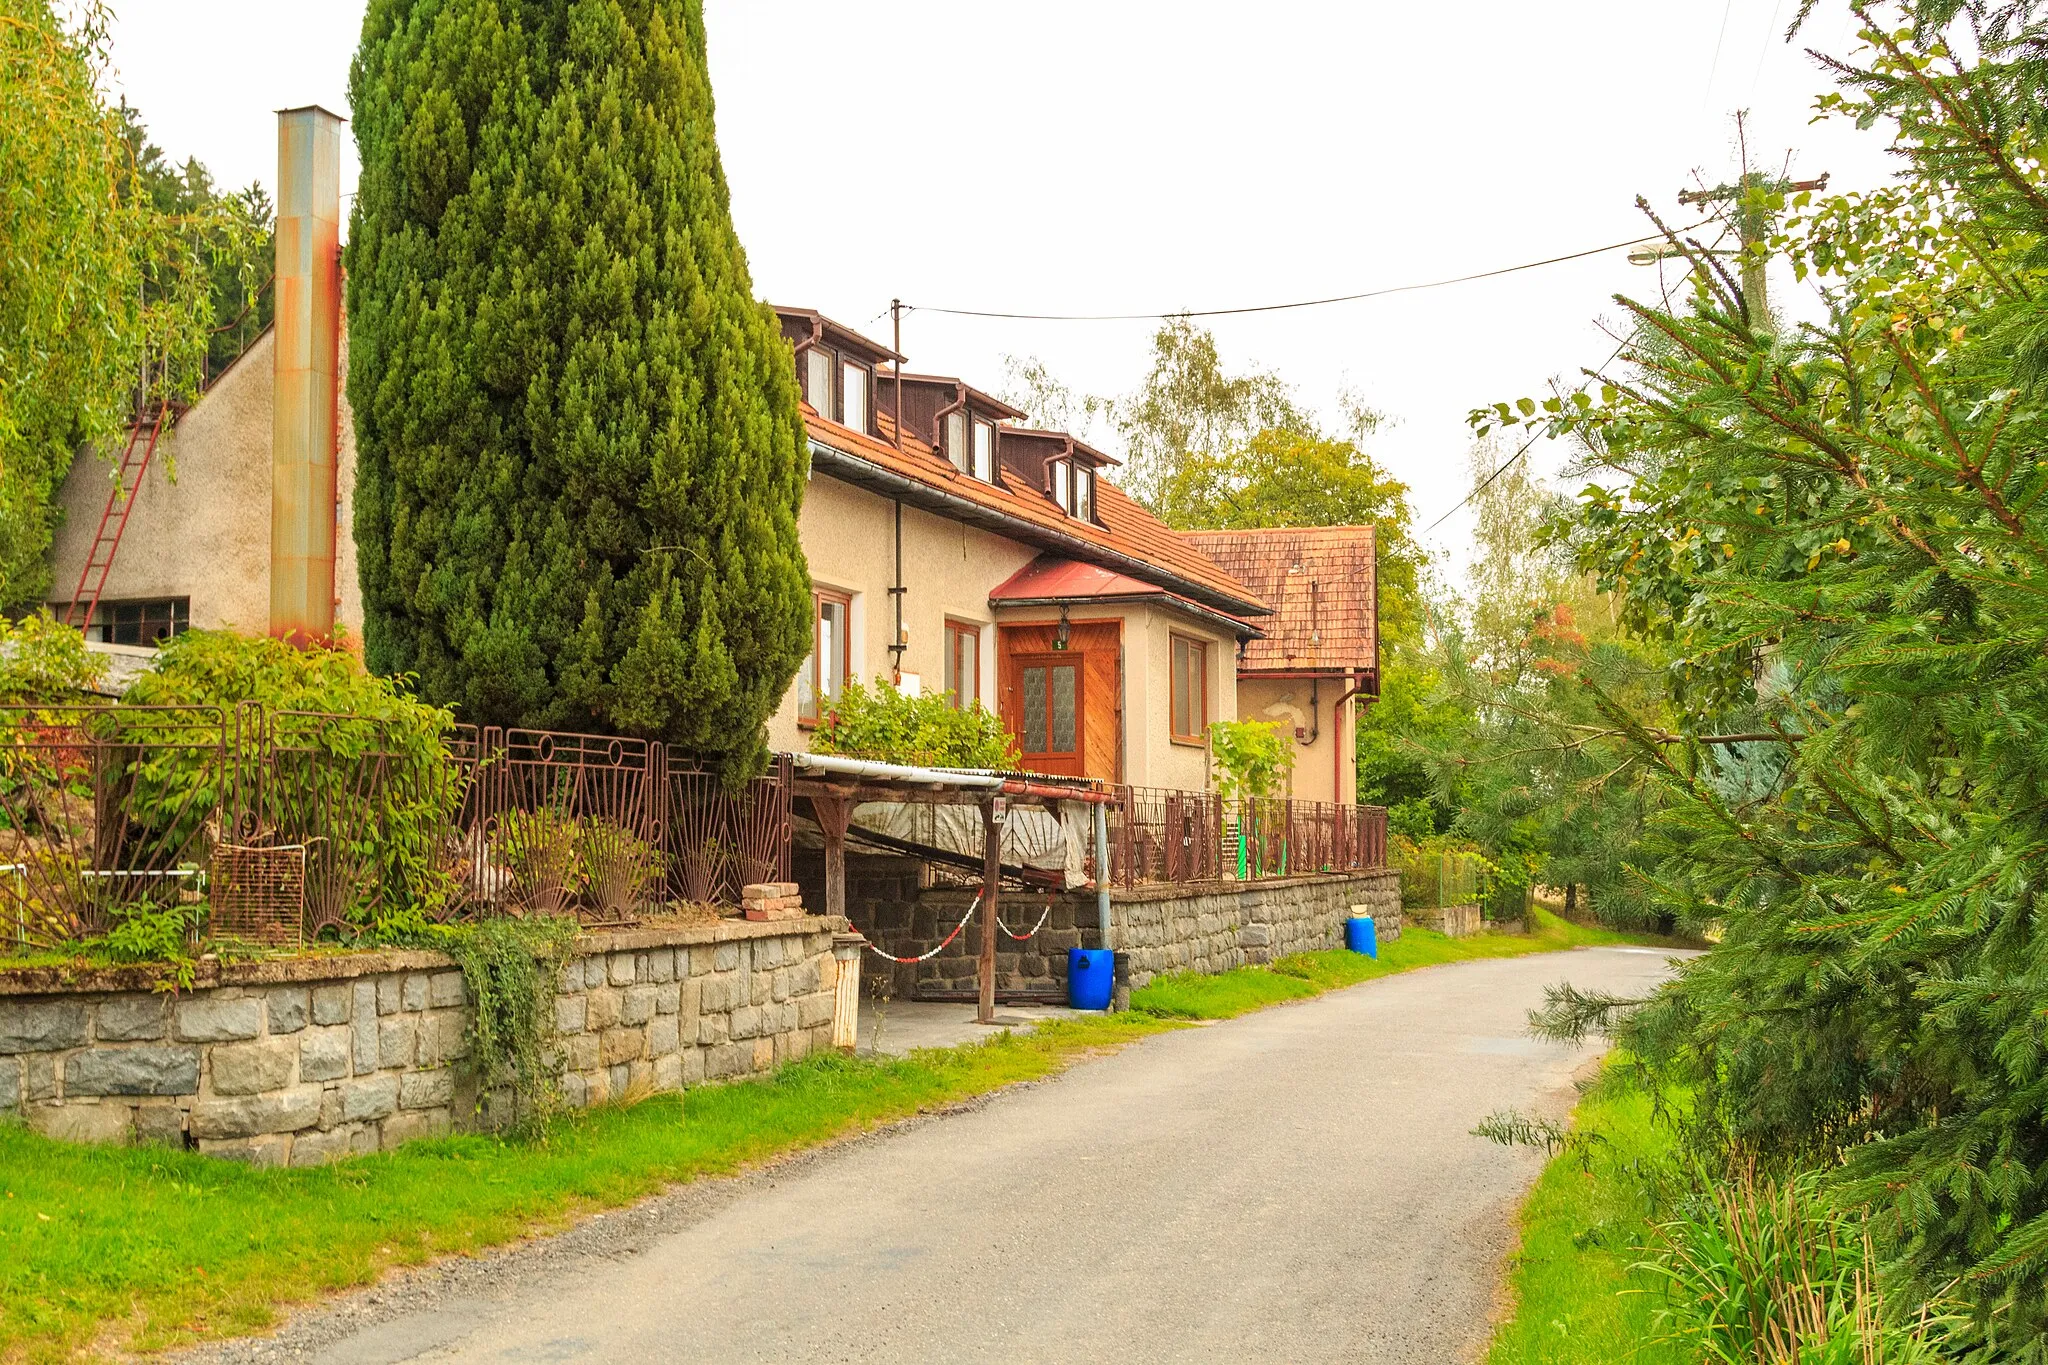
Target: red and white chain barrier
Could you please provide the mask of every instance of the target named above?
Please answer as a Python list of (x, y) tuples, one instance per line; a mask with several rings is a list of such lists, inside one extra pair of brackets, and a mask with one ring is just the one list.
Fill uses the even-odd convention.
[(1003, 934), (1013, 941), (1024, 942), (1035, 936), (1047, 923), (1053, 903), (1053, 897), (1048, 892), (1045, 908), (1036, 924), (1029, 931), (1020, 935), (1011, 930), (998, 915), (997, 923)]
[(962, 931), (981, 902), (983, 893), (978, 891), (961, 920), (944, 940), (923, 954), (912, 957), (900, 957), (887, 953), (870, 941), (864, 941), (864, 946), (883, 959), (902, 965), (916, 964), (933, 958), (945, 949)]

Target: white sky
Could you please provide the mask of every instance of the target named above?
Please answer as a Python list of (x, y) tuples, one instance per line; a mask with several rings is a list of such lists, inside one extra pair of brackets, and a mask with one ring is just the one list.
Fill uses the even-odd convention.
[[(1852, 188), (1886, 174), (1879, 139), (1808, 119), (1826, 78), (1780, 35), (1798, 0), (1481, 0), (1467, 4), (1046, 0), (998, 5), (979, 0), (706, 0), (721, 150), (758, 293), (776, 303), (814, 307), (886, 341), (888, 300), (1001, 311), (1087, 313), (1229, 307), (1342, 294), (1493, 269), (1644, 235), (1638, 192), (1674, 223), (1693, 221), (1673, 200), (1696, 168), (1716, 181), (1734, 168), (1731, 109), (1749, 107), (1752, 156)], [(1451, 508), (1467, 489), (1465, 412), (1601, 361), (1612, 347), (1593, 326), (1616, 292), (1654, 293), (1656, 273), (1611, 254), (1507, 277), (1334, 307), (1211, 321), (1229, 362), (1277, 369), (1330, 418), (1347, 383), (1395, 420), (1373, 451), (1411, 490), (1419, 527)], [(271, 0), (114, 0), (117, 82), (174, 159), (197, 154), (225, 184), (275, 183), (275, 109), (317, 102), (343, 113), (362, 0), (280, 7)], [(1146, 369), (1149, 324), (994, 322), (920, 314), (908, 317), (903, 345), (914, 366), (999, 388), (1004, 354), (1037, 355), (1075, 388), (1126, 391)], [(1829, 3), (1800, 41), (1840, 54), (1852, 28)], [(1460, 512), (1430, 537), (1458, 565), (1470, 520)], [(354, 147), (345, 147), (343, 190), (354, 188)]]

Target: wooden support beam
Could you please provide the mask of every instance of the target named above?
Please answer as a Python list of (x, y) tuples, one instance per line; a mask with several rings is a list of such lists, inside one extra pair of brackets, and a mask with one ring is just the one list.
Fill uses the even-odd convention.
[(978, 989), (977, 1023), (993, 1024), (995, 1015), (996, 941), (997, 931), (997, 899), (1001, 876), (1000, 852), (1001, 828), (996, 809), (996, 797), (982, 799), (981, 812), (984, 829), (984, 880), (980, 950), (977, 971)]
[(808, 794), (813, 816), (824, 835), (825, 913), (844, 917), (846, 911), (846, 837), (853, 804), (851, 798), (814, 791)]

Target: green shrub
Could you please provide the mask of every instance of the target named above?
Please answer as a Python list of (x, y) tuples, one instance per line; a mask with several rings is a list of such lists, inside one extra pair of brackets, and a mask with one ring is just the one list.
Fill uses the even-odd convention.
[(1218, 721), (1209, 726), (1210, 747), (1215, 760), (1218, 790), (1225, 799), (1264, 798), (1275, 796), (1292, 768), (1294, 756), (1292, 736), (1284, 722)]
[(73, 702), (97, 683), (103, 671), (103, 661), (85, 648), (82, 634), (57, 622), (46, 609), (16, 621), (0, 615), (0, 705)]
[[(301, 650), (273, 638), (195, 630), (168, 642), (123, 697), (127, 707), (180, 707), (165, 719), (122, 708), (108, 723), (147, 732), (155, 742), (136, 750), (122, 775), (132, 820), (157, 827), (160, 846), (185, 846), (193, 825), (223, 812), (237, 824), (222, 837), (255, 842), (303, 840), (322, 875), (308, 894), (337, 896), (337, 916), (365, 929), (388, 933), (424, 922), (439, 910), (452, 889), (444, 868), (444, 843), (464, 793), (446, 747), (453, 716), (421, 702), (396, 680), (375, 677), (343, 649)], [(232, 739), (227, 760), (205, 747), (216, 725), (206, 707), (226, 711)]]
[(879, 677), (872, 690), (850, 679), (813, 736), (812, 751), (915, 766), (979, 769), (1014, 770), (1022, 763), (1013, 741), (998, 717), (978, 702), (956, 709), (942, 692), (909, 696)]

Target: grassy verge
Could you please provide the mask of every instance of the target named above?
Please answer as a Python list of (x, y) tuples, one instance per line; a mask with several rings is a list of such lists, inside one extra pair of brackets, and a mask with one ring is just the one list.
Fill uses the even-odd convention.
[(1651, 1123), (1651, 1099), (1641, 1092), (1583, 1099), (1575, 1113), (1575, 1128), (1604, 1137), (1587, 1164), (1568, 1151), (1551, 1159), (1522, 1211), (1522, 1243), (1512, 1262), (1513, 1317), (1497, 1329), (1485, 1365), (1681, 1365), (1687, 1358), (1674, 1346), (1654, 1341), (1655, 1296), (1631, 1275), (1629, 1241), (1649, 1216), (1633, 1183), (1621, 1174), (1621, 1167), (1665, 1156), (1671, 1141), (1669, 1130)]
[(1346, 953), (1317, 953), (1206, 978), (1164, 978), (1134, 994), (1134, 1012), (1051, 1023), (1027, 1035), (896, 1059), (813, 1057), (768, 1077), (590, 1112), (564, 1121), (542, 1141), (472, 1135), (425, 1142), (315, 1170), (255, 1170), (178, 1150), (81, 1147), (45, 1140), (13, 1124), (0, 1129), (0, 1361), (56, 1361), (87, 1351), (145, 1350), (260, 1329), (273, 1320), (277, 1306), (372, 1282), (389, 1268), (472, 1251), (558, 1228), (591, 1211), (633, 1202), (670, 1184), (739, 1169), (1062, 1069), (1083, 1056), (1200, 1019), (1218, 1019), (1420, 966), (1628, 940), (1540, 915), (1532, 935), (1454, 940), (1419, 930), (1384, 948), (1378, 962)]
[(1409, 928), (1398, 941), (1382, 945), (1377, 959), (1343, 951), (1308, 953), (1284, 959), (1270, 968), (1250, 968), (1214, 975), (1186, 973), (1160, 977), (1132, 994), (1133, 1008), (1173, 1018), (1220, 1019), (1287, 1000), (1304, 998), (1414, 968), (1591, 946), (1634, 944), (1650, 940), (1567, 921), (1538, 907), (1532, 913), (1532, 931), (1523, 935), (1484, 935), (1455, 939), (1427, 930)]

